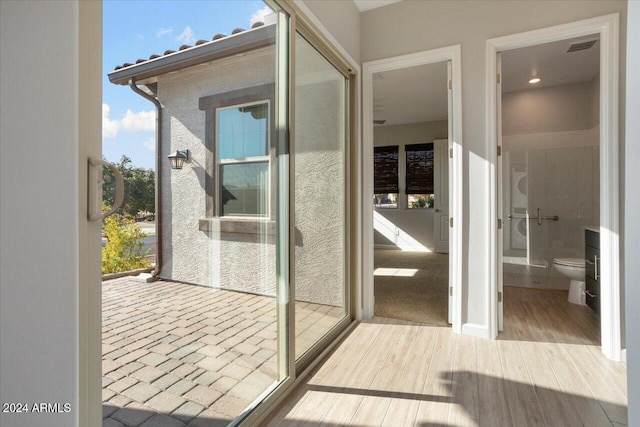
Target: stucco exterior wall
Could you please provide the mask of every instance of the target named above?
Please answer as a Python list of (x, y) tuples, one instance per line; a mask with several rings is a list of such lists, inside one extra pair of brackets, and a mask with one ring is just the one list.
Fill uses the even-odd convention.
[(345, 162), (341, 144), (345, 140), (336, 138), (345, 134), (344, 121), (339, 120), (345, 111), (335, 107), (340, 96), (343, 82), (330, 77), (316, 82), (305, 82), (306, 73), (297, 73), (296, 93), (295, 160), (295, 221), (296, 237), (295, 260), (295, 276), (296, 300), (319, 302), (335, 306), (343, 306), (344, 299), (346, 247), (345, 236)]
[(213, 222), (210, 231), (200, 231), (199, 221), (206, 218), (206, 204), (205, 181), (206, 177), (205, 112), (199, 109), (199, 98), (235, 90), (274, 82), (275, 64), (274, 46), (243, 54), (162, 76), (158, 80), (158, 95), (163, 107), (163, 137), (161, 148), (163, 158), (175, 151), (189, 149), (192, 159), (181, 171), (165, 168), (162, 176), (163, 258), (162, 278), (213, 287), (274, 296), (276, 282), (275, 237), (267, 233), (267, 227), (263, 227), (264, 233), (258, 234), (220, 232), (219, 222)]
[[(206, 112), (199, 109), (199, 99), (240, 89), (274, 83), (275, 63), (274, 47), (270, 47), (163, 76), (158, 79), (158, 96), (163, 106), (162, 158), (178, 150), (189, 149), (192, 161), (179, 170), (164, 169), (162, 177), (162, 225), (163, 257), (162, 278), (212, 287), (273, 296), (276, 292), (276, 245), (274, 209), (270, 209), (272, 218), (259, 220), (258, 233), (243, 232), (246, 228), (238, 221), (226, 222), (222, 231), (220, 219), (215, 216), (207, 218), (205, 184), (207, 179)], [(344, 304), (344, 183), (338, 179), (344, 164), (331, 136), (344, 134), (344, 129), (333, 129), (335, 111), (328, 107), (336, 96), (336, 81), (299, 86), (301, 99), (310, 101), (305, 108), (297, 109), (296, 126), (299, 130), (295, 156), (296, 188), (296, 300), (339, 306)], [(275, 206), (275, 182), (271, 182), (270, 206)], [(208, 230), (202, 231), (200, 221), (208, 218)], [(231, 227), (237, 232), (227, 232)]]

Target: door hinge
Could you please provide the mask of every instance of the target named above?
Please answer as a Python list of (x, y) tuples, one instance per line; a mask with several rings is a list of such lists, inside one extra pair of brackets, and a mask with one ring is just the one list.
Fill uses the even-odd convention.
[(448, 86), (449, 90), (452, 90), (452, 82), (451, 78), (448, 82)]
[(501, 229), (502, 227), (502, 219), (498, 218), (498, 229)]
[(502, 150), (500, 145), (498, 145), (497, 148), (497, 156), (501, 156), (502, 152)]
[(450, 287), (449, 290), (449, 295), (452, 296), (453, 296), (453, 287)]
[(502, 292), (499, 291), (498, 294), (498, 302), (502, 302)]
[(449, 151), (449, 157), (452, 158), (453, 158), (453, 148), (450, 148)]
[(453, 219), (451, 216), (449, 220), (450, 226), (451, 227), (453, 227)]
[(500, 84), (501, 82), (501, 74), (499, 73), (497, 73), (497, 83)]

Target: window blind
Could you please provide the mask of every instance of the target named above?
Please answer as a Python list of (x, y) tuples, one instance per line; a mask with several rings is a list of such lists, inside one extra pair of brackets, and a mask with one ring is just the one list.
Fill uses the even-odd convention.
[(434, 190), (434, 182), (433, 178), (434, 170), (434, 143), (427, 143), (425, 144), (413, 144), (405, 146), (406, 156), (406, 194), (433, 194)]
[(374, 147), (374, 193), (399, 193), (398, 176), (398, 156), (399, 146), (386, 146), (384, 147)]

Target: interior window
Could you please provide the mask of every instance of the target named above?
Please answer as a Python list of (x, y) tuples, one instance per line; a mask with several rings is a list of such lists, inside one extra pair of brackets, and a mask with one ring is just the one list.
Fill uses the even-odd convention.
[(425, 144), (411, 144), (405, 146), (406, 156), (406, 183), (407, 205), (407, 209), (419, 209), (434, 208), (434, 146), (432, 142)]
[(374, 147), (374, 206), (382, 208), (397, 208), (397, 200), (399, 191), (398, 178), (398, 162), (399, 146), (386, 146), (384, 147)]

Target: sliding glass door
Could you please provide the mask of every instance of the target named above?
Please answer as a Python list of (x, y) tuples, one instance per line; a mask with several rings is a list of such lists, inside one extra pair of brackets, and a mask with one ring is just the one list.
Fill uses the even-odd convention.
[[(103, 387), (105, 422), (119, 423), (144, 406), (153, 409), (137, 415), (136, 425), (153, 418), (178, 425), (255, 423), (351, 321), (349, 225), (350, 103), (350, 73), (345, 62), (307, 22), (293, 2), (210, 1), (202, 10), (217, 19), (211, 25), (224, 32), (171, 49), (133, 61), (112, 47), (119, 64), (108, 75), (110, 82), (104, 98), (103, 113), (109, 113), (111, 104), (131, 96), (125, 117), (114, 122), (116, 127), (134, 115), (157, 118), (157, 127), (148, 140), (154, 153), (139, 159), (154, 167), (156, 211), (146, 212), (149, 246), (153, 247), (153, 280), (142, 282), (128, 278), (103, 281)], [(113, 38), (122, 9), (110, 3), (106, 9), (105, 40)], [(178, 3), (156, 4), (170, 17), (181, 9)], [(115, 153), (105, 145), (105, 157), (112, 161), (124, 153)], [(111, 253), (118, 239), (110, 238), (104, 253)]]
[(295, 242), (294, 262), (295, 304), (295, 360), (300, 359), (349, 315), (348, 242), (348, 149), (348, 79), (298, 31), (295, 36), (295, 66), (294, 163), (294, 206)]

